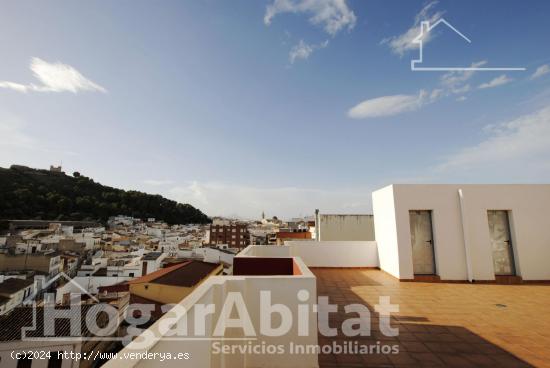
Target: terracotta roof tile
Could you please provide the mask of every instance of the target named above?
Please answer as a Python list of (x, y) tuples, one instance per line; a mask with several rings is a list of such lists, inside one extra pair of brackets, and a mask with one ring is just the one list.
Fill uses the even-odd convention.
[(135, 279), (128, 282), (130, 284), (144, 283), (151, 282), (156, 279), (169, 273), (182, 267), (183, 267), (192, 262), (193, 261), (189, 261), (181, 263), (172, 266), (161, 269), (141, 277)]
[(177, 286), (190, 287), (195, 285), (205, 278), (220, 265), (215, 263), (210, 263), (191, 260), (162, 269), (128, 282), (131, 285), (141, 283), (152, 283)]

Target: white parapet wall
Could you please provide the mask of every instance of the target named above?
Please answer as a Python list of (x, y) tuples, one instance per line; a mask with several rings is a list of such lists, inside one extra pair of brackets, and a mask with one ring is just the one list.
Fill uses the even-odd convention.
[[(198, 368), (267, 367), (276, 368), (289, 367), (318, 368), (318, 357), (316, 351), (312, 351), (308, 354), (296, 354), (292, 349), (296, 346), (310, 347), (318, 345), (317, 324), (317, 315), (313, 307), (317, 301), (315, 276), (300, 259), (294, 257), (293, 261), (298, 272), (293, 275), (251, 276), (213, 276), (209, 278), (146, 331), (117, 354), (120, 359), (112, 359), (103, 366), (107, 368), (121, 368), (134, 367), (147, 368), (188, 366)], [(269, 310), (260, 300), (261, 292), (270, 292), (270, 304), (277, 310), (276, 305), (283, 305), (291, 312), (291, 321), (288, 332), (278, 335), (263, 334), (262, 326), (266, 321), (264, 313)], [(228, 329), (223, 329), (221, 338), (216, 328), (238, 318), (245, 320), (247, 315), (251, 322), (253, 333), (248, 335), (244, 329), (226, 325)], [(156, 354), (169, 354), (189, 353), (189, 360), (174, 359), (161, 362), (157, 359), (139, 359), (145, 354)], [(275, 330), (280, 324), (278, 313), (274, 311), (267, 320)], [(232, 301), (243, 300), (246, 313), (242, 314)], [(212, 313), (201, 314), (203, 307), (212, 308)], [(231, 312), (229, 316), (223, 313), (224, 307)], [(175, 331), (186, 331), (183, 335)], [(261, 349), (270, 349), (267, 353)], [(309, 313), (302, 313), (304, 309)]]
[(375, 241), (286, 241), (284, 246), (249, 246), (236, 257), (248, 256), (263, 257), (298, 257), (309, 267), (351, 267), (355, 268), (364, 267), (379, 267), (378, 254), (377, 245)]

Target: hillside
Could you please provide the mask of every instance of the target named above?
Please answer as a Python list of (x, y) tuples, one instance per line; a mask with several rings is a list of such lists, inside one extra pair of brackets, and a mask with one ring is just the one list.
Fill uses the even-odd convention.
[(74, 177), (59, 173), (13, 165), (8, 169), (0, 168), (0, 219), (95, 220), (105, 221), (108, 217), (121, 214), (142, 218), (153, 217), (171, 224), (206, 223), (210, 221), (206, 215), (199, 210), (188, 204), (181, 204), (158, 195), (152, 195), (136, 191), (126, 191), (102, 185), (95, 182), (90, 178), (75, 173)]

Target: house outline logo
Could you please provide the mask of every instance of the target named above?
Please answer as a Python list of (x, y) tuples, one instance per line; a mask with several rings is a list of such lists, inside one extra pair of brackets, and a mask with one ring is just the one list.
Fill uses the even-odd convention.
[[(33, 299), (32, 306), (32, 326), (26, 326), (21, 329), (21, 340), (38, 341), (46, 339), (52, 340), (57, 340), (57, 338), (48, 336), (49, 337), (33, 337), (27, 336), (27, 331), (32, 332), (37, 331), (37, 308), (36, 303)], [(53, 284), (57, 280), (62, 277), (82, 291), (82, 293), (88, 296), (92, 299), (97, 303), (100, 301), (95, 296), (91, 294), (66, 274), (64, 272), (60, 272), (51, 279), (45, 287), (46, 288)], [(59, 340), (66, 341), (71, 341), (75, 340), (78, 341), (82, 340), (82, 337), (65, 337)]]
[(412, 43), (418, 44), (419, 58), (411, 60), (411, 70), (414, 71), (525, 71), (526, 67), (472, 67), (474, 66), (466, 67), (422, 67), (423, 59), (423, 37), (441, 24), (445, 25), (468, 43), (472, 43), (473, 42), (444, 18), (440, 18), (432, 24), (430, 21), (422, 21), (421, 23), (420, 32), (417, 37), (412, 40)]

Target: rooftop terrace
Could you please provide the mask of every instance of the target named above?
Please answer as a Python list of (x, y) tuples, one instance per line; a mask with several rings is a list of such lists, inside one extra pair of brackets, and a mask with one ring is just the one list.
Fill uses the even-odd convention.
[[(124, 352), (163, 352), (186, 351), (191, 353), (192, 360), (188, 362), (165, 362), (165, 366), (222, 367), (510, 367), (550, 367), (550, 285), (524, 284), (520, 285), (402, 282), (381, 270), (369, 268), (376, 261), (373, 242), (323, 242), (311, 244), (302, 241), (280, 246), (249, 246), (235, 258), (237, 273), (232, 276), (215, 276), (208, 279), (149, 329), (150, 337), (142, 335), (125, 348)], [(299, 321), (300, 308), (319, 312), (306, 315), (305, 324), (294, 322), (284, 335), (251, 334), (251, 342), (239, 327), (223, 330), (221, 337), (215, 332), (220, 321), (226, 321), (228, 316), (221, 312), (229, 295), (236, 294), (241, 296), (248, 310), (253, 330), (261, 332), (262, 305), (259, 296), (265, 290), (272, 292), (271, 305), (280, 304), (287, 306), (291, 312), (293, 321)], [(229, 346), (257, 346), (274, 344), (312, 346), (320, 348), (303, 354), (285, 348), (281, 354), (257, 353), (246, 351), (222, 355), (212, 347), (218, 341)], [(370, 333), (363, 336), (345, 336), (342, 322), (358, 317), (357, 313), (346, 313), (343, 307), (359, 303), (370, 310)], [(206, 327), (199, 330), (196, 324), (189, 322), (183, 341), (176, 338), (162, 327), (170, 320), (174, 327), (182, 321), (196, 321), (199, 315), (196, 306), (213, 304), (213, 314), (198, 319), (205, 322)], [(389, 297), (391, 304), (399, 306), (399, 311), (391, 314), (391, 326), (399, 330), (397, 337), (382, 334), (379, 322), (382, 317), (375, 311), (381, 297)], [(338, 330), (336, 336), (328, 337), (318, 332), (327, 319), (316, 299), (307, 296), (329, 297), (329, 302), (338, 305), (338, 312), (329, 314), (328, 325)], [(323, 352), (323, 346), (332, 346), (398, 347), (397, 353)], [(106, 363), (108, 368), (156, 367), (153, 361), (119, 361)], [(271, 322), (282, 323), (281, 318), (271, 316)]]
[[(379, 332), (377, 314), (373, 313), (371, 321), (371, 336), (356, 338), (341, 335), (334, 337), (340, 341), (358, 341), (362, 344), (376, 344), (379, 340), (382, 344), (399, 345), (399, 354), (359, 355), (347, 354), (331, 355), (319, 354), (319, 367), (351, 367), (355, 366), (382, 367), (426, 367), (550, 367), (550, 285), (515, 285), (401, 282), (380, 270), (338, 269), (317, 268), (312, 270), (317, 278), (317, 291), (319, 296), (326, 295), (330, 301), (342, 306), (352, 303), (364, 303), (371, 311), (381, 295), (390, 296), (392, 304), (399, 304), (399, 311), (392, 320), (392, 326), (399, 328), (399, 335), (395, 337), (385, 336)], [(339, 325), (349, 316), (341, 311), (328, 317), (331, 327)], [(332, 339), (319, 335), (319, 345), (330, 344)]]

